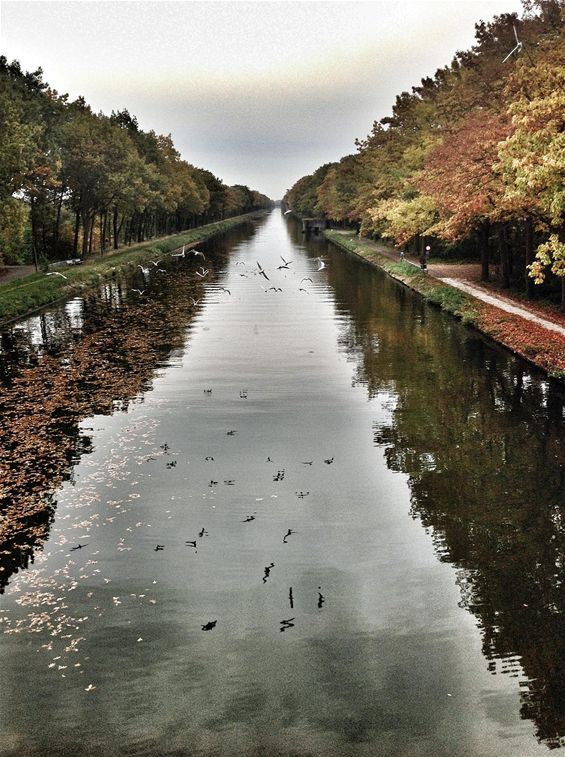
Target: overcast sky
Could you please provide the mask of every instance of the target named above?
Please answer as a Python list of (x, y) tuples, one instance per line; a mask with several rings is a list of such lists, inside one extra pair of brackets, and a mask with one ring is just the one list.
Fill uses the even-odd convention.
[(172, 135), (175, 145), (185, 160), (212, 171), (228, 184), (241, 183), (279, 200), (294, 181), (323, 164), (355, 151), (354, 139), (369, 134), (373, 121), (389, 114), (396, 95), (450, 62), (455, 52), (473, 45), (475, 22), (506, 12), (521, 12), (521, 0), (379, 0), (372, 2), (137, 2), (128, 0), (97, 2), (34, 2), (3, 0), (0, 5), (0, 51), (10, 60), (16, 58), (27, 71), (42, 67), (47, 82), (61, 93), (68, 92), (73, 99), (82, 94), (94, 110), (106, 112), (126, 108), (138, 118), (141, 128)]

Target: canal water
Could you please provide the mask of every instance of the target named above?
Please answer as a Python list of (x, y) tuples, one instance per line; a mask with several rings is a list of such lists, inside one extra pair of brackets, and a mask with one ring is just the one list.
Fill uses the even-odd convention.
[(556, 385), (356, 258), (316, 238), (308, 240), (277, 210), (202, 246), (205, 257), (170, 258), (7, 329), (1, 340), (0, 691), (0, 755), (227, 755), (231, 756), (534, 755), (565, 743), (564, 503), (563, 394)]

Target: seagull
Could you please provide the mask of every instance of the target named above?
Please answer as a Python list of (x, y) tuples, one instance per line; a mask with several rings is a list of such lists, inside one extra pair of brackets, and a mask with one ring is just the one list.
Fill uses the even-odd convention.
[(196, 271), (196, 274), (203, 278), (209, 273), (209, 270), (207, 269), (201, 268), (200, 271)]
[(261, 266), (259, 262), (257, 262), (257, 265), (259, 270), (259, 274), (263, 276), (266, 280), (270, 280), (269, 278), (262, 267)]
[(210, 621), (202, 626), (202, 630), (207, 631), (211, 630), (216, 626), (217, 622), (217, 620), (213, 620), (215, 621)]
[(280, 631), (283, 632), (290, 628), (295, 626), (296, 625), (292, 622), (295, 618), (294, 617), (289, 619), (280, 621), (281, 626)]
[(45, 275), (50, 276), (54, 276), (52, 275), (58, 276), (66, 280), (68, 280), (68, 277), (59, 272), (49, 272)]
[(157, 268), (157, 273), (162, 273), (167, 274), (167, 272), (166, 270), (161, 268)]
[(196, 250), (192, 250), (192, 254), (196, 257), (199, 256), (205, 259), (205, 256), (203, 252)]
[(324, 461), (327, 465), (332, 464), (334, 460), (334, 456), (330, 457), (332, 458), (326, 459)]
[(158, 260), (156, 261), (150, 260), (152, 261), (148, 261), (156, 267), (158, 266), (158, 264), (162, 261)]
[(301, 283), (305, 281), (311, 281), (309, 282), (313, 283), (313, 280), (309, 277), (303, 277), (299, 283)]
[(134, 288), (132, 288), (131, 291), (138, 293), (140, 296), (143, 295), (146, 290), (141, 290)]
[(196, 299), (192, 297), (191, 298), (191, 299), (193, 306), (197, 306), (200, 302), (200, 299)]
[(196, 550), (196, 540), (193, 540), (189, 541), (185, 541), (185, 545), (194, 547)]
[(84, 544), (80, 544), (80, 543), (76, 546), (71, 548), (70, 551), (74, 551), (82, 548), (86, 546), (89, 543)]
[(224, 287), (222, 287), (218, 288), (222, 291), (226, 292), (227, 294), (231, 296), (231, 291), (228, 289)]
[(155, 548), (154, 547), (154, 551), (160, 551), (164, 550), (164, 545), (157, 544)]
[(296, 532), (289, 528), (287, 532), (283, 538), (283, 543), (287, 543), (287, 537), (295, 533)]
[(522, 43), (518, 38), (517, 32), (515, 27), (513, 24), (513, 28), (516, 41), (516, 45), (504, 59), (502, 62), (504, 63), (516, 52), (520, 52), (522, 48), (523, 44)]
[(304, 292), (308, 294), (308, 291), (307, 290), (303, 288), (299, 288), (298, 291), (300, 291)]
[(325, 268), (325, 263), (321, 258), (317, 258), (318, 262), (319, 262), (319, 266), (317, 270), (319, 271)]
[(242, 522), (246, 523), (255, 520), (255, 516), (251, 515), (252, 516), (247, 516)]
[(292, 212), (290, 209), (289, 209), (285, 211), (284, 214), (285, 215), (286, 215)]
[(240, 273), (239, 276), (242, 277), (248, 278), (248, 276), (244, 273)]
[(180, 257), (184, 258), (185, 256), (185, 245), (183, 245), (182, 252), (180, 253), (175, 253), (171, 255), (174, 257)]
[(136, 266), (141, 269), (141, 270), (144, 275), (148, 275), (150, 271), (149, 268), (144, 267), (140, 265)]

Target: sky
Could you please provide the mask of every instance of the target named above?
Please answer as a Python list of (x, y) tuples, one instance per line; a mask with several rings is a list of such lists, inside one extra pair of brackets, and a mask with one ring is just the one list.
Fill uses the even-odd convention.
[(355, 152), (355, 138), (364, 138), (371, 130), (373, 122), (390, 114), (395, 97), (451, 61), (456, 50), (468, 49), (474, 42), (474, 24), (505, 12), (522, 12), (521, 0), (378, 0), (371, 2), (217, 2), (109, 0), (94, 2), (0, 0), (0, 53), (29, 70), (43, 69), (45, 81), (61, 93), (68, 93), (72, 100), (81, 94), (95, 111), (127, 110), (137, 118), (142, 129), (170, 135), (184, 160), (213, 172), (227, 184), (245, 184), (278, 200), (297, 179), (324, 164)]

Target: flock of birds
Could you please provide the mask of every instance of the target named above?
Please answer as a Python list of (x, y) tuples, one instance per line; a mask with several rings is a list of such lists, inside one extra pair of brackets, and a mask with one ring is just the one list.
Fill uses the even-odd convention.
[[(198, 545), (200, 540), (210, 535), (204, 526), (202, 527), (195, 538), (185, 540), (184, 545), (191, 548), (198, 554)], [(294, 626), (295, 617), (280, 620), (280, 631), (283, 632)], [(272, 561), (264, 569), (261, 583), (266, 584), (276, 563)], [(273, 482), (282, 482), (285, 478), (286, 468), (279, 468), (272, 476)], [(201, 627), (203, 631), (213, 630), (218, 625), (218, 618), (205, 622)], [(282, 538), (282, 544), (288, 544), (289, 537), (298, 533), (295, 529), (288, 528)], [(319, 585), (317, 600), (317, 608), (321, 609), (326, 601)], [(255, 512), (246, 516), (241, 522), (247, 524), (254, 522), (257, 516)], [(294, 599), (293, 588), (289, 587), (289, 607), (294, 610)], [(160, 553), (166, 549), (166, 544), (157, 543), (152, 550)], [(170, 445), (166, 442), (161, 445), (161, 450), (164, 455), (170, 454)], [(323, 462), (328, 466), (334, 464), (335, 456), (324, 458)], [(295, 495), (301, 500), (311, 492), (296, 491)], [(204, 459), (205, 463), (212, 463), (216, 460), (213, 455), (206, 455)], [(219, 480), (211, 479), (208, 485), (212, 489), (219, 485)], [(224, 479), (223, 483), (231, 487), (236, 483), (234, 479)], [(247, 399), (248, 395), (248, 390), (240, 390), (240, 398)], [(231, 429), (226, 432), (226, 436), (236, 436), (237, 429)], [(315, 463), (313, 458), (312, 460), (302, 461), (302, 465), (311, 466)], [(212, 395), (212, 388), (203, 389), (205, 395)], [(78, 543), (71, 551), (79, 549), (87, 545)], [(266, 463), (273, 463), (272, 457), (267, 456)], [(172, 467), (168, 462), (166, 468)]]

